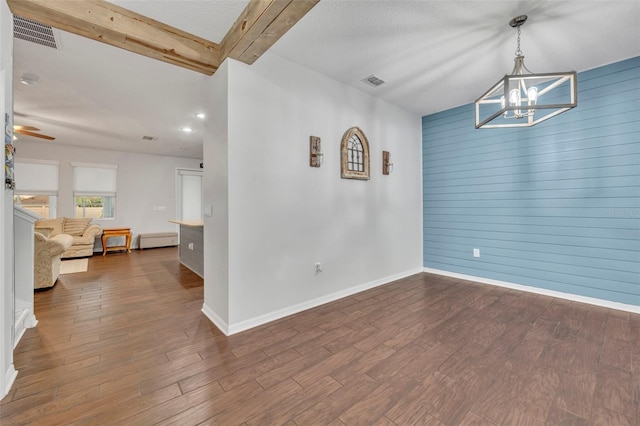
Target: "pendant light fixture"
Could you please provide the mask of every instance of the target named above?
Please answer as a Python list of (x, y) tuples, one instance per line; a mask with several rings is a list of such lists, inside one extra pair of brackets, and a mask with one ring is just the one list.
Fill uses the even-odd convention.
[(475, 102), (475, 128), (497, 128), (530, 127), (577, 106), (576, 71), (536, 74), (532, 73), (524, 64), (524, 57), (520, 48), (520, 41), (521, 27), (527, 20), (526, 14), (513, 18), (508, 24), (518, 30), (517, 47), (515, 54), (515, 64), (511, 74), (506, 75), (478, 99)]

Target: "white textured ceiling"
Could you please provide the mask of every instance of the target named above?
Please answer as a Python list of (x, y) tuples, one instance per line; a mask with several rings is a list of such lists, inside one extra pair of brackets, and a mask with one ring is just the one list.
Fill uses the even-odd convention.
[[(599, 0), (587, 1), (537, 0), (477, 1), (322, 1), (273, 47), (272, 52), (420, 114), (425, 115), (472, 102), (504, 75), (512, 71), (514, 55), (517, 45), (517, 31), (508, 25), (513, 17), (524, 14), (530, 16), (522, 28), (521, 45), (527, 67), (534, 72), (581, 71), (640, 54), (640, 1), (621, 1)], [(374, 89), (359, 81), (372, 74), (387, 82)]]
[(148, 17), (217, 43), (221, 42), (228, 30), (249, 2), (249, 0), (117, 0), (110, 2)]
[[(640, 55), (640, 1), (593, 0), (589, 1), (536, 0), (464, 1), (321, 0), (304, 18), (272, 47), (271, 52), (419, 114), (424, 115), (472, 102), (500, 77), (512, 69), (517, 32), (507, 22), (516, 15), (527, 14), (529, 19), (522, 29), (522, 48), (528, 68), (535, 72), (576, 70), (582, 71), (620, 60)], [(200, 87), (206, 76), (60, 31), (62, 49), (56, 50), (16, 40), (14, 64), (16, 83), (23, 72), (40, 75), (40, 82), (32, 87), (15, 83), (15, 123), (39, 127), (57, 138), (54, 143), (202, 158), (202, 124), (193, 115), (205, 108)], [(149, 17), (216, 42), (220, 41), (245, 6), (247, 1), (159, 0), (113, 2)], [(387, 82), (375, 89), (359, 81), (373, 73)], [(187, 136), (179, 130), (188, 124), (196, 130)], [(140, 139), (144, 135), (156, 136), (157, 140), (149, 143)], [(32, 138), (22, 137), (18, 143), (28, 143)]]

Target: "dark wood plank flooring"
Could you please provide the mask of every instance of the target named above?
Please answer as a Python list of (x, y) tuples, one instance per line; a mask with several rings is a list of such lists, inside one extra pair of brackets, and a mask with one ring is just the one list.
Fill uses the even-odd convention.
[(179, 264), (175, 247), (89, 258), (89, 272), (64, 275), (53, 289), (35, 293), (38, 327), (28, 330), (15, 351), (15, 364), (20, 373), (10, 393), (0, 402), (0, 424), (150, 425), (154, 424), (211, 425), (640, 425), (640, 315), (428, 274), (415, 275), (227, 338), (202, 315), (203, 284), (200, 278)]

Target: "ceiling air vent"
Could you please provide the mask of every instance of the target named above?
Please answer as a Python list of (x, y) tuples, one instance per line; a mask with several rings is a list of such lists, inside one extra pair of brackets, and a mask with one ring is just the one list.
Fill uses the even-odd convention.
[(56, 49), (58, 49), (55, 36), (51, 27), (30, 19), (15, 15), (14, 16), (14, 37), (20, 39)]
[(152, 141), (158, 138), (151, 136), (142, 136), (142, 140), (151, 141)]
[(379, 78), (374, 75), (371, 75), (361, 80), (363, 82), (371, 86), (375, 87), (379, 86), (384, 83), (386, 82)]

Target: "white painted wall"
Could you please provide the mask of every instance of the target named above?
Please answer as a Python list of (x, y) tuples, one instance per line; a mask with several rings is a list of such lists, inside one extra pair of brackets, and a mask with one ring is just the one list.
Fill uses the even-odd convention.
[[(57, 216), (73, 217), (73, 170), (70, 162), (106, 164), (118, 165), (117, 183), (116, 220), (94, 220), (93, 222), (105, 228), (122, 226), (132, 228), (133, 238), (132, 247), (137, 247), (137, 237), (138, 233), (177, 231), (177, 225), (167, 222), (176, 218), (177, 203), (176, 198), (176, 168), (198, 168), (201, 160), (178, 157), (174, 157), (117, 151), (112, 151), (61, 145), (55, 143), (28, 141), (19, 142), (17, 149), (17, 158), (52, 160), (59, 160), (59, 194)], [(102, 249), (98, 240), (95, 247), (96, 251)]]
[[(13, 210), (12, 199), (13, 191), (4, 189), (4, 168), (0, 172), (3, 184), (0, 188), (0, 398), (4, 397), (8, 392), (17, 374), (13, 364), (14, 292), (13, 282), (14, 278), (13, 251)], [(5, 112), (13, 116), (12, 107), (12, 15), (8, 8), (6, 2), (0, 2), (0, 86), (0, 120), (2, 124), (2, 157), (4, 165), (4, 140)]]
[(207, 117), (204, 128), (204, 137), (203, 154), (204, 160), (203, 193), (204, 211), (211, 209), (211, 216), (204, 214), (204, 275), (205, 279), (203, 312), (224, 332), (228, 333), (229, 313), (229, 221), (228, 126), (228, 64), (226, 60), (206, 83), (207, 107)]
[[(228, 64), (228, 233), (229, 245), (228, 298), (228, 332), (233, 333), (324, 302), (422, 270), (421, 122), (418, 116), (272, 54), (267, 54), (251, 67), (232, 60)], [(340, 143), (343, 133), (352, 126), (360, 126), (369, 140), (371, 153), (371, 177), (369, 181), (340, 179)], [(311, 135), (322, 137), (324, 163), (321, 168), (309, 168), (309, 139)], [(396, 168), (390, 176), (382, 176), (382, 150), (389, 150)], [(205, 270), (205, 288), (220, 285)], [(212, 151), (207, 151), (205, 142), (205, 174), (209, 173)], [(218, 238), (205, 221), (205, 241)], [(217, 194), (209, 189), (204, 202), (217, 202)], [(322, 262), (324, 271), (317, 276), (313, 265)], [(205, 265), (210, 260), (205, 244)], [(205, 297), (205, 305), (212, 301)]]
[(34, 258), (35, 242), (33, 237), (34, 233), (34, 224), (40, 216), (14, 205), (13, 211), (14, 215), (14, 314), (14, 330), (13, 347), (16, 347), (27, 328), (31, 328), (37, 326), (37, 321), (34, 311)]

